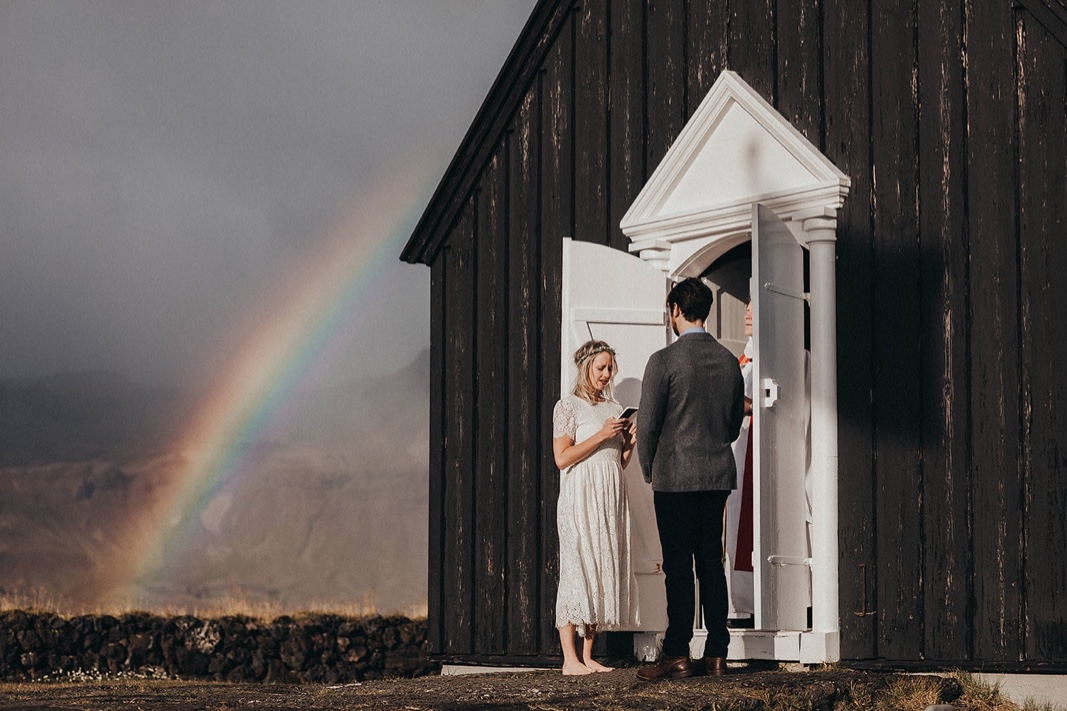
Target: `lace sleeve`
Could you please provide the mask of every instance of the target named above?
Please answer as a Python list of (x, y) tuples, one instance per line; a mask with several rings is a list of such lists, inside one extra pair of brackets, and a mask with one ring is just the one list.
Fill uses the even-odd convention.
[(574, 440), (576, 435), (577, 425), (577, 417), (572, 403), (565, 399), (557, 402), (553, 412), (553, 439), (558, 438), (563, 436), (567, 436)]

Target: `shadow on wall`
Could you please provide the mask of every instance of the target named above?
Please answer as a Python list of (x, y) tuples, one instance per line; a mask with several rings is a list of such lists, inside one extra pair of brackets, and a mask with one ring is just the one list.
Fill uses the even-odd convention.
[(615, 385), (615, 397), (618, 402), (624, 406), (638, 406), (641, 394), (641, 381), (635, 378), (627, 378)]

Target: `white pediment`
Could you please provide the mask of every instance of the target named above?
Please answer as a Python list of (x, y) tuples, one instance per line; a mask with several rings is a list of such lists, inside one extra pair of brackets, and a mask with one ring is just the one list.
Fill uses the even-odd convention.
[(816, 210), (835, 210), (842, 205), (851, 181), (747, 83), (733, 72), (724, 70), (621, 221), (622, 230), (634, 242), (633, 251), (664, 244), (749, 229), (751, 206), (756, 201), (768, 206), (784, 219), (791, 213), (810, 213)]

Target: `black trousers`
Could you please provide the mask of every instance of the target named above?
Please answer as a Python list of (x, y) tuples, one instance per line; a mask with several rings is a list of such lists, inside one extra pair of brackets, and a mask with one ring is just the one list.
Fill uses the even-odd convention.
[(724, 509), (730, 491), (664, 492), (654, 491), (654, 502), (658, 530), (662, 548), (666, 590), (668, 625), (662, 651), (664, 656), (688, 656), (693, 630), (695, 612), (694, 567), (700, 584), (700, 601), (708, 634), (704, 657), (725, 657), (729, 643), (727, 587), (723, 562), (722, 538)]

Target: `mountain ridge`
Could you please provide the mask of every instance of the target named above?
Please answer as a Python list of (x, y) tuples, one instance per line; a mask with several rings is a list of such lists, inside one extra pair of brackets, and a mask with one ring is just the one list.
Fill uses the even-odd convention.
[[(77, 605), (124, 598), (146, 606), (203, 605), (241, 591), (242, 596), (294, 609), (335, 601), (377, 598), (400, 610), (425, 600), (428, 487), (428, 351), (394, 373), (325, 388), (311, 394), (293, 417), (263, 439), (247, 443), (243, 474), (217, 484), (199, 509), (189, 511), (185, 522), (170, 520), (167, 505), (189, 477), (187, 454), (173, 449), (175, 428), (185, 423), (177, 411), (190, 409), (180, 394), (98, 375), (88, 384), (71, 375), (52, 379), (46, 384), (0, 382), (0, 448), (27, 431), (36, 437), (0, 454), (0, 591), (44, 590)], [(122, 576), (147, 535), (173, 535), (181, 524), (193, 543), (169, 564), (161, 581), (126, 580)], [(99, 418), (106, 422), (79, 423), (78, 416)], [(138, 430), (137, 418), (147, 419), (154, 426)], [(70, 438), (50, 443), (49, 437)]]

